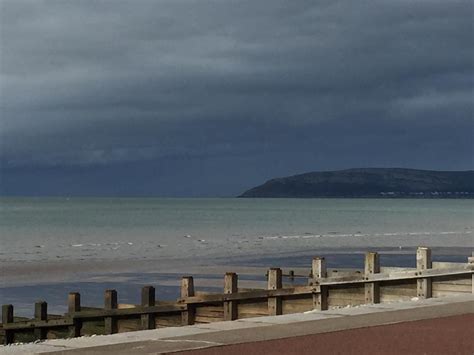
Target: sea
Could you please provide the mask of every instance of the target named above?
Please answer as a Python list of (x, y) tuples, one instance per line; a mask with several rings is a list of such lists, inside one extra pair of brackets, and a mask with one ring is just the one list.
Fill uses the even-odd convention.
[[(464, 261), (474, 248), (474, 199), (317, 199), (169, 198), (4, 198), (0, 199), (0, 265), (57, 265), (57, 273), (61, 272), (61, 263), (69, 262), (88, 263), (112, 261), (123, 261), (131, 266), (130, 272), (121, 278), (109, 270), (101, 275), (51, 282), (35, 282), (34, 278), (12, 284), (0, 275), (0, 302), (21, 303), (20, 311), (31, 308), (31, 301), (41, 296), (62, 299), (67, 289), (86, 290), (92, 297), (90, 302), (101, 303), (104, 286), (120, 287), (125, 300), (135, 297), (137, 286), (163, 279), (164, 299), (177, 296), (179, 279), (172, 275), (160, 273), (132, 274), (132, 266), (141, 260), (180, 260), (181, 264), (198, 265), (309, 266), (312, 255), (328, 255), (332, 267), (361, 267), (364, 259), (358, 255), (367, 250), (383, 251), (388, 257), (381, 260), (399, 266), (414, 266), (414, 251), (417, 246), (435, 247), (437, 260)], [(175, 277), (177, 282), (167, 282)]]
[(288, 252), (319, 248), (404, 247), (423, 245), (434, 247), (473, 247), (474, 200), (449, 199), (253, 199), (231, 198), (186, 199), (148, 198), (0, 198), (0, 261), (33, 261), (65, 259), (133, 259), (167, 257), (224, 257), (242, 255), (270, 255), (276, 252)]

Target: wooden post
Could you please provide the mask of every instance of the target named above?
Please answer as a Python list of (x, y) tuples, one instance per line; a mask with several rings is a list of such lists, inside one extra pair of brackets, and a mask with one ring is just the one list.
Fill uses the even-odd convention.
[[(76, 292), (72, 292), (68, 294), (68, 313), (73, 313), (80, 312), (81, 310), (81, 303), (80, 294)], [(82, 321), (79, 319), (73, 319), (74, 325), (69, 328), (70, 330), (70, 336), (75, 337), (80, 337), (81, 335)]]
[[(224, 282), (224, 294), (230, 294), (238, 292), (238, 274), (231, 272), (225, 273)], [(237, 305), (237, 301), (223, 301), (224, 313), (224, 320), (233, 320), (237, 319), (238, 315)]]
[[(374, 274), (380, 273), (380, 265), (379, 254), (375, 252), (367, 252), (365, 256), (365, 276), (367, 277)], [(364, 286), (365, 290), (365, 303), (380, 303), (380, 288), (378, 282), (366, 282)]]
[(294, 270), (289, 270), (289, 277), (293, 282), (295, 275)]
[[(279, 268), (271, 268), (268, 273), (268, 289), (271, 290), (282, 289), (282, 270)], [(268, 297), (268, 315), (282, 315), (282, 301), (281, 297)]]
[[(47, 319), (47, 302), (43, 301), (39, 301), (35, 303), (34, 314), (35, 321), (36, 320), (46, 321)], [(45, 339), (46, 339), (47, 335), (47, 328), (35, 328), (34, 330), (35, 338), (40, 340)]]
[[(471, 268), (474, 268), (474, 252), (472, 252), (472, 256), (470, 257), (468, 257), (468, 263)], [(471, 282), (472, 292), (474, 295), (474, 274), (472, 274), (472, 280)]]
[[(13, 323), (14, 321), (14, 310), (13, 305), (9, 304), (5, 304), (7, 305), (2, 305), (2, 324), (5, 325), (9, 323)], [(4, 330), (4, 345), (6, 345), (10, 344), (14, 342), (14, 331), (12, 330)]]
[[(181, 298), (183, 299), (188, 297), (192, 297), (195, 295), (193, 277), (191, 276), (182, 277), (181, 284)], [(187, 304), (187, 310), (182, 312), (182, 325), (193, 325), (195, 322), (195, 305)]]
[[(155, 288), (152, 286), (144, 286), (141, 291), (141, 306), (146, 307), (155, 306)], [(149, 314), (145, 314), (141, 315), (141, 330), (151, 329), (155, 329), (155, 314), (151, 313)]]
[[(417, 270), (421, 272), (425, 271), (432, 268), (431, 249), (424, 247), (418, 247), (416, 254), (416, 260)], [(423, 278), (417, 280), (417, 297), (424, 298), (432, 298), (432, 283), (431, 278)]]
[[(312, 285), (315, 286), (320, 285), (322, 279), (327, 278), (327, 273), (326, 262), (324, 257), (315, 257), (312, 261), (312, 273), (311, 271), (312, 279)], [(318, 293), (313, 293), (313, 309), (320, 310), (320, 311), (328, 309), (328, 286), (320, 286)]]
[[(105, 309), (108, 310), (117, 309), (118, 304), (117, 299), (117, 292), (118, 291), (109, 289), (105, 291), (104, 301), (105, 305)], [(105, 325), (105, 334), (113, 334), (118, 332), (117, 319), (113, 317), (105, 317), (104, 321)]]

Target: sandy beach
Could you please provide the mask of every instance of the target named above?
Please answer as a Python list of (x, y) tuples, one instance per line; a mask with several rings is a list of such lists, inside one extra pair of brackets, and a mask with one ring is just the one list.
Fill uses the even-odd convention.
[[(181, 277), (187, 275), (193, 275), (198, 288), (203, 291), (220, 291), (223, 286), (223, 275), (227, 270), (238, 273), (241, 287), (252, 288), (265, 288), (267, 270), (271, 267), (282, 267), (286, 273), (291, 269), (298, 275), (308, 275), (313, 256), (325, 256), (331, 268), (363, 268), (364, 251), (359, 249), (321, 249), (311, 252), (288, 252), (276, 254), (264, 254), (259, 257), (252, 256), (228, 258), (203, 258), (183, 259), (175, 258), (116, 260), (65, 260), (21, 262), (0, 262), (1, 273), (0, 280), (0, 298), (3, 304), (14, 303), (16, 315), (31, 316), (33, 311), (33, 303), (40, 299), (47, 299), (51, 312), (65, 313), (67, 292), (80, 291), (88, 305), (99, 306), (103, 303), (103, 293), (106, 288), (118, 289), (121, 303), (139, 303), (139, 289), (145, 285), (154, 285), (157, 289), (157, 298), (163, 300), (174, 300), (178, 297)], [(398, 266), (413, 267), (415, 248), (382, 248), (380, 252), (384, 266)], [(434, 261), (464, 262), (472, 252), (471, 248), (444, 248), (433, 248)], [(292, 283), (307, 281), (296, 278)]]

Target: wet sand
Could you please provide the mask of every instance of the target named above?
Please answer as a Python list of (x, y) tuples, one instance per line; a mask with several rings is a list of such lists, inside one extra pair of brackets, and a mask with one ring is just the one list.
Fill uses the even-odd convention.
[[(254, 273), (256, 268), (260, 270), (265, 270), (270, 267), (276, 267), (309, 268), (313, 256), (325, 256), (329, 267), (344, 267), (363, 268), (363, 254), (371, 248), (339, 248), (335, 249), (321, 248), (312, 251), (265, 254), (258, 256), (245, 256), (222, 258), (184, 258), (174, 257), (151, 259), (106, 259), (70, 260), (22, 261), (0, 261), (0, 283), (1, 287), (46, 283), (86, 280), (92, 275), (109, 275), (112, 281), (114, 274), (126, 273), (148, 273), (152, 272), (184, 274), (207, 273), (224, 273), (223, 268), (240, 273)], [(383, 266), (392, 266), (415, 267), (415, 248), (377, 248)], [(466, 262), (466, 258), (472, 254), (472, 248), (450, 248), (445, 247), (441, 248), (432, 248), (433, 261)]]
[[(0, 262), (0, 304), (14, 304), (16, 314), (20, 316), (32, 316), (34, 301), (46, 300), (52, 313), (63, 313), (66, 309), (67, 292), (80, 292), (83, 298), (83, 302), (89, 306), (101, 306), (103, 302), (103, 292), (107, 287), (118, 290), (120, 303), (139, 303), (140, 287), (147, 285), (156, 286), (158, 299), (173, 300), (179, 296), (179, 288), (181, 277), (185, 275), (194, 275), (195, 285), (199, 290), (216, 292), (222, 289), (223, 285), (222, 275), (228, 271), (238, 272), (239, 276), (239, 286), (247, 288), (265, 288), (265, 273), (269, 267), (281, 267), (285, 270), (294, 270), (297, 275), (308, 275), (312, 257), (316, 255), (325, 255), (329, 268), (363, 268), (364, 249), (319, 249), (302, 253), (283, 253), (279, 254), (230, 258), (195, 259), (163, 258), (155, 260), (149, 259), (109, 260), (61, 260), (34, 262)], [(381, 250), (381, 265), (389, 266), (415, 267), (414, 248), (402, 249), (386, 248)], [(435, 261), (465, 262), (467, 257), (471, 252), (471, 248), (433, 248), (433, 257)], [(293, 283), (307, 280), (297, 279)]]

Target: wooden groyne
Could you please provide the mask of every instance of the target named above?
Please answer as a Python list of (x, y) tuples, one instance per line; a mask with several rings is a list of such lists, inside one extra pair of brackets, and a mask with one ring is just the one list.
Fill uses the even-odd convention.
[[(0, 332), (4, 344), (29, 341), (37, 339), (74, 337), (96, 334), (111, 334), (119, 332), (196, 324), (263, 316), (297, 313), (313, 310), (322, 311), (333, 308), (385, 302), (395, 302), (419, 298), (439, 297), (461, 293), (474, 293), (474, 257), (469, 257), (466, 263), (432, 262), (430, 248), (420, 247), (416, 253), (416, 268), (384, 267), (380, 265), (379, 253), (368, 251), (365, 255), (365, 265), (363, 270), (349, 269), (328, 269), (324, 257), (314, 257), (310, 271), (304, 275), (299, 275), (291, 271), (284, 275), (281, 268), (270, 268), (267, 273), (267, 289), (245, 289), (238, 287), (238, 274), (231, 272), (224, 274), (223, 293), (212, 293), (196, 290), (192, 276), (184, 276), (181, 281), (181, 297), (174, 302), (156, 301), (154, 286), (146, 286), (141, 289), (141, 305), (119, 304), (117, 290), (104, 290), (104, 308), (85, 307), (81, 303), (81, 295), (75, 291), (68, 294), (68, 311), (62, 315), (48, 314), (46, 302), (42, 301), (35, 303), (34, 319), (15, 318), (13, 305), (3, 305)], [(284, 284), (284, 279), (307, 278), (306, 284), (299, 286)]]

